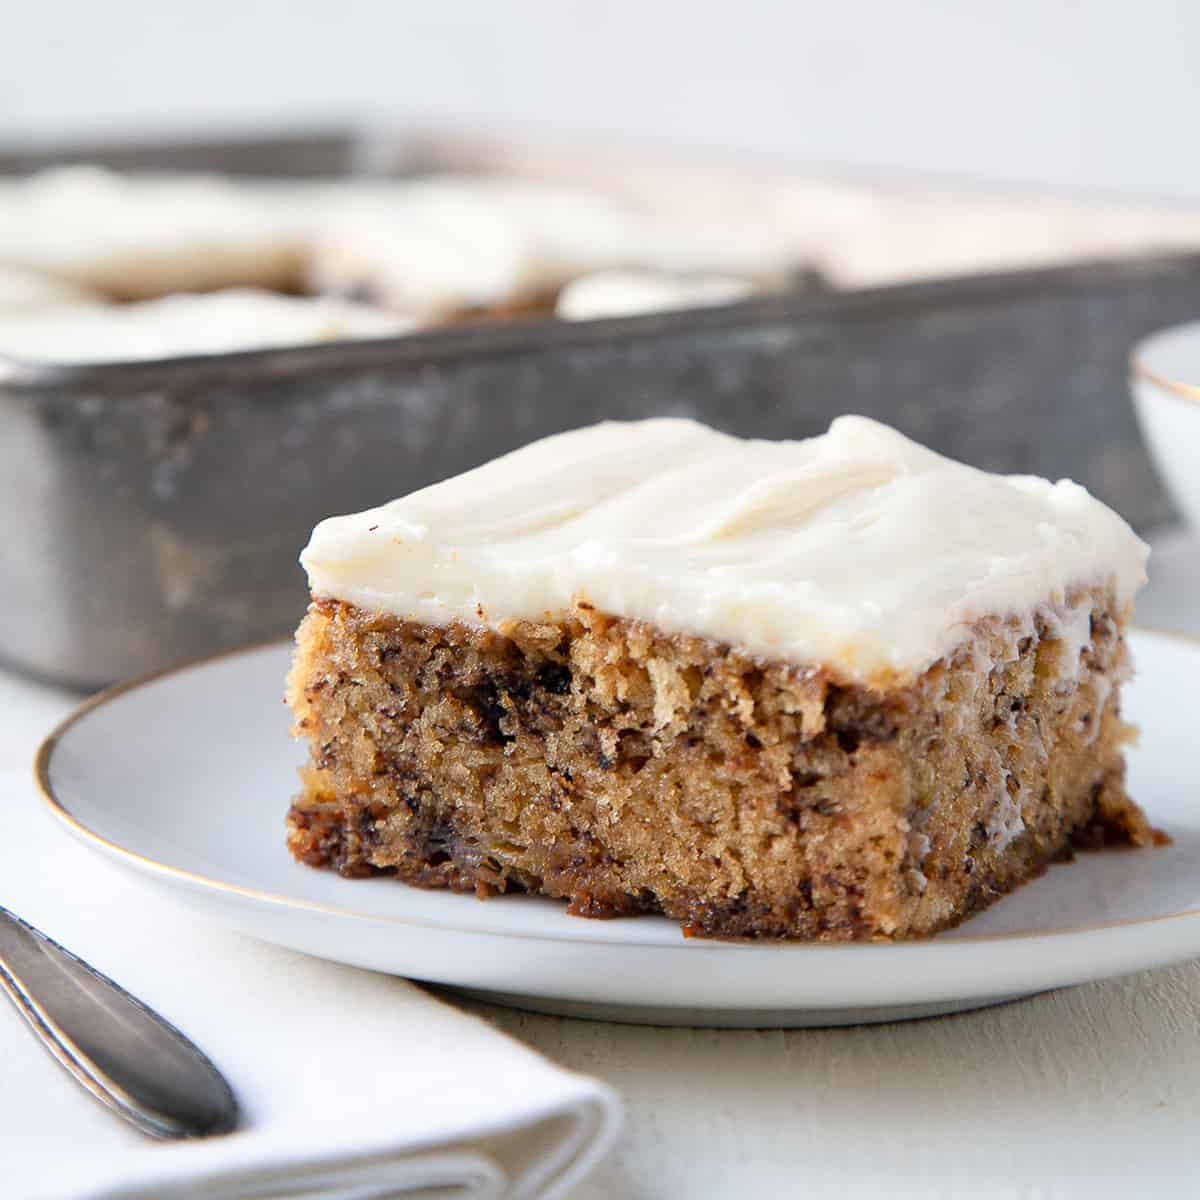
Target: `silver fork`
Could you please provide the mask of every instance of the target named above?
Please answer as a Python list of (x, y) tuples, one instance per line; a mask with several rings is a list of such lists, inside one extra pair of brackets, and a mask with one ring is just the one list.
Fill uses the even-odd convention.
[(145, 1133), (160, 1138), (196, 1138), (229, 1132), (237, 1126), (237, 1102), (228, 1083), (208, 1058), (176, 1028), (101, 973), (8, 910), (0, 906), (0, 985), (53, 1057), (94, 1097)]

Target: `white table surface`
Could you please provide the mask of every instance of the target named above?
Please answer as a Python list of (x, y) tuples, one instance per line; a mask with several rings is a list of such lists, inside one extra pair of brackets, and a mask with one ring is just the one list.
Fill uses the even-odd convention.
[[(969, 1014), (901, 1024), (833, 1030), (749, 1031), (662, 1029), (552, 1018), (474, 1004), (470, 1007), (563, 1064), (608, 1080), (625, 1094), (628, 1126), (617, 1152), (578, 1193), (577, 1200), (694, 1200), (801, 1195), (920, 1197), (1111, 1197), (1200, 1194), (1196, 1115), (1200, 1110), (1200, 962), (1076, 988)], [(1142, 624), (1200, 634), (1200, 543), (1176, 535), (1157, 542), (1151, 583), (1138, 607)], [(43, 733), (78, 701), (76, 696), (0, 673), (0, 767), (27, 761)]]

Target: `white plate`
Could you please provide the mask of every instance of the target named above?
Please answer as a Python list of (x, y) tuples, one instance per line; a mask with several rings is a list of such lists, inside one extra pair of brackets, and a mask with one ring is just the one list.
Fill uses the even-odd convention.
[(1168, 490), (1195, 530), (1200, 530), (1200, 475), (1195, 468), (1200, 445), (1200, 321), (1158, 331), (1138, 344), (1130, 354), (1130, 381), (1135, 411), (1142, 434)]
[(1200, 645), (1161, 634), (1134, 634), (1139, 675), (1127, 692), (1126, 713), (1143, 727), (1142, 740), (1130, 759), (1132, 791), (1175, 842), (1169, 849), (1091, 853), (1057, 867), (953, 932), (914, 943), (830, 945), (727, 943), (683, 938), (676, 924), (650, 917), (595, 922), (569, 916), (559, 902), (516, 895), (480, 901), (471, 896), (419, 890), (386, 878), (350, 880), (293, 863), (284, 846), (284, 819), (303, 752), (288, 736), (288, 714), (280, 699), (290, 647), (279, 645), (215, 659), (110, 692), (87, 704), (49, 737), (38, 757), (39, 778), (52, 810), (85, 844), (209, 915), (254, 936), (322, 957), (487, 994), (492, 998), (546, 1011), (667, 1023), (763, 1026), (852, 1023), (949, 1012), (1200, 956), (1200, 806), (1195, 801), (1196, 679), (1200, 677)]

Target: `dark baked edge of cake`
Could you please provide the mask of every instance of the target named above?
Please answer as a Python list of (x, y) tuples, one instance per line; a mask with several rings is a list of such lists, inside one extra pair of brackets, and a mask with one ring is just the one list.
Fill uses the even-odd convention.
[[(355, 831), (348, 826), (338, 805), (309, 809), (293, 803), (288, 815), (289, 843), (295, 858), (309, 867), (330, 868), (347, 878), (388, 877), (422, 889), (473, 893), (479, 900), (510, 893), (527, 894), (559, 903), (555, 898), (509, 874), (498, 887), (496, 875), (484, 865), (472, 865), (467, 856), (455, 855), (454, 835), (449, 832), (444, 842), (410, 839), (411, 865), (377, 868), (363, 860), (359, 847), (371, 837), (369, 821)], [(1023, 874), (1003, 880), (994, 872), (978, 877), (969, 901), (954, 919), (928, 934), (907, 934), (903, 940), (920, 940), (957, 926), (1044, 873), (1053, 864), (1073, 861), (1077, 852), (1131, 848), (1144, 843), (1131, 837), (1129, 826), (1118, 819), (1107, 819), (1099, 809), (1099, 788), (1091, 816), (1069, 831), (1062, 845), (1031, 862)], [(729, 940), (798, 940), (764, 923), (759, 913), (739, 899), (723, 906), (706, 899), (695, 900), (690, 919), (680, 923), (684, 936)], [(619, 895), (592, 894), (570, 901), (565, 908), (569, 915), (594, 919), (611, 919), (639, 915), (664, 915), (655, 900), (623, 893)], [(1150, 831), (1153, 846), (1170, 845), (1171, 838), (1156, 827)], [(872, 937), (872, 927), (864, 921), (857, 931), (857, 937)]]

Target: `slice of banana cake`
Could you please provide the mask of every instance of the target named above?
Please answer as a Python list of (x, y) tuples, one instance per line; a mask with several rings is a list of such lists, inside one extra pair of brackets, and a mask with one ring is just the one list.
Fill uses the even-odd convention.
[(299, 861), (352, 875), (386, 872), (418, 886), (559, 896), (581, 917), (663, 912), (692, 935), (840, 940), (923, 936), (957, 923), (1079, 845), (1153, 843), (1154, 831), (1125, 791), (1120, 687), (1131, 671), (1123, 634), (1144, 575), (1147, 548), (1118, 516), (1073, 483), (990, 475), (939, 456), (875, 421), (843, 416), (822, 437), (788, 442), (742, 440), (682, 419), (608, 423), (554, 436), (375, 510), (321, 522), (302, 556), (314, 599), (299, 631), (288, 699), (312, 753), (289, 817), (289, 846)]

